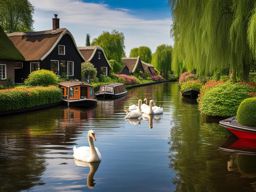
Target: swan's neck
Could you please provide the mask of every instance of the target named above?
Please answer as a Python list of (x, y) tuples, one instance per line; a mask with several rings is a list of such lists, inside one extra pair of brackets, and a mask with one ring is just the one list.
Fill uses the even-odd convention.
[(94, 148), (94, 143), (93, 139), (89, 136), (88, 135), (88, 140), (89, 146), (90, 148)]
[(152, 106), (152, 102), (150, 102), (149, 105), (149, 114), (152, 114), (153, 113)]

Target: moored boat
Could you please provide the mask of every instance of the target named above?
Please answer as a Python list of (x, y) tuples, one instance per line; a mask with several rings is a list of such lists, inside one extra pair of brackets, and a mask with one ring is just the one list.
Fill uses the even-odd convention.
[(242, 125), (238, 123), (235, 117), (231, 117), (220, 121), (219, 124), (224, 127), (237, 137), (239, 138), (248, 139), (256, 139), (256, 127), (251, 127)]
[(94, 107), (97, 105), (97, 101), (98, 100), (94, 99), (94, 91), (92, 86), (88, 84), (78, 81), (65, 81), (67, 82), (63, 82), (59, 83), (60, 88), (62, 89), (63, 97), (63, 103), (64, 103), (69, 107), (80, 107), (89, 108)]
[(115, 99), (126, 96), (128, 92), (127, 91), (124, 85), (125, 84), (119, 83), (115, 83), (113, 84), (104, 85), (100, 86), (100, 87), (99, 91), (95, 94), (97, 99), (101, 99), (105, 100), (110, 99)]
[(197, 89), (187, 89), (183, 91), (182, 92), (182, 96), (186, 98), (193, 99), (197, 99), (200, 91)]

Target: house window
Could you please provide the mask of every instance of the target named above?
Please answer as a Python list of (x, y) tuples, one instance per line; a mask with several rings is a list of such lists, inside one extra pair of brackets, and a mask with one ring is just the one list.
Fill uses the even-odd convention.
[(65, 55), (65, 45), (58, 45), (58, 55)]
[(107, 76), (108, 74), (108, 68), (106, 67), (101, 67), (101, 69), (102, 75), (103, 75)]
[(52, 70), (55, 74), (59, 75), (59, 61), (57, 60), (51, 60), (51, 64), (50, 68), (51, 66), (51, 72)]
[(96, 52), (98, 53), (98, 60), (102, 59), (101, 58), (101, 52), (100, 51)]
[(67, 76), (74, 76), (74, 62), (72, 61), (67, 61)]
[(38, 62), (30, 62), (30, 72), (37, 71), (35, 70), (40, 70), (40, 63)]
[(4, 80), (7, 79), (7, 71), (6, 64), (0, 64), (0, 80)]
[(59, 64), (60, 72), (59, 72), (61, 77), (66, 77), (67, 75), (67, 64), (65, 60), (61, 60)]

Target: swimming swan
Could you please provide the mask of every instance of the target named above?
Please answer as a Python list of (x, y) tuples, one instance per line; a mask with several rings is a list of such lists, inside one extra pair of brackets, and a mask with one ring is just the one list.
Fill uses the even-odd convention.
[(136, 105), (134, 104), (129, 106), (128, 110), (129, 112), (134, 110), (138, 110), (139, 103), (141, 100), (140, 98), (138, 101), (138, 105)]
[(96, 141), (96, 137), (94, 132), (93, 130), (89, 130), (87, 135), (89, 146), (85, 146), (79, 147), (74, 146), (73, 151), (73, 157), (78, 160), (90, 163), (93, 162), (100, 162), (101, 160), (101, 155), (98, 149), (94, 145), (94, 141)]
[(163, 108), (161, 107), (156, 106), (154, 100), (153, 101), (153, 105), (155, 106), (152, 106), (152, 110), (154, 115), (158, 115), (163, 113)]
[(140, 118), (142, 114), (141, 111), (141, 105), (142, 101), (140, 99), (138, 102), (138, 109), (136, 110), (131, 111), (126, 114), (125, 119), (136, 119)]

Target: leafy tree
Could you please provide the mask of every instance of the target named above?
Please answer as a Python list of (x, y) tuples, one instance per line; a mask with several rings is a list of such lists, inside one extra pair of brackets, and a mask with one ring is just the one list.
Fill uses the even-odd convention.
[(11, 33), (9, 32), (22, 31), (31, 31), (33, 22), (32, 16), (34, 9), (31, 3), (27, 0), (0, 0), (0, 24), (6, 32)]
[(124, 65), (120, 62), (118, 62), (114, 60), (109, 60), (109, 64), (110, 64), (114, 73), (119, 73), (121, 70), (123, 66)]
[(92, 45), (97, 45), (103, 48), (105, 52), (108, 59), (113, 59), (117, 61), (117, 62), (121, 62), (122, 57), (126, 54), (125, 53), (124, 48), (125, 48), (124, 43), (124, 34), (115, 30), (111, 32), (113, 33), (105, 32), (104, 32), (99, 36), (93, 40)]
[(172, 47), (167, 45), (161, 44), (163, 45), (158, 46), (155, 53), (153, 55), (152, 63), (164, 78), (168, 79), (169, 75), (171, 74), (171, 70), (172, 54)]
[(86, 36), (86, 46), (90, 46), (90, 35), (88, 33)]
[(175, 70), (180, 69), (179, 65), (181, 64), (189, 70), (196, 69), (197, 73), (204, 76), (216, 74), (228, 68), (230, 76), (235, 82), (237, 79), (248, 80), (250, 69), (256, 58), (256, 40), (255, 36), (256, 28), (256, 7), (255, 0), (239, 0), (233, 1), (213, 0), (199, 0), (187, 3), (187, 0), (171, 0), (173, 19), (173, 33), (175, 41), (173, 57), (173, 65)]
[(141, 59), (142, 60), (145, 62), (150, 63), (152, 59), (152, 53), (149, 47), (143, 46), (141, 46), (137, 48), (133, 48), (130, 53), (130, 57), (135, 57), (139, 56)]
[(81, 64), (81, 73), (82, 79), (83, 81), (87, 81), (94, 80), (96, 78), (97, 72), (97, 71), (93, 64), (89, 62), (85, 62)]

